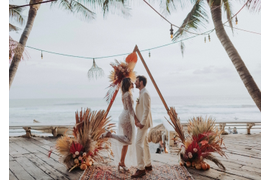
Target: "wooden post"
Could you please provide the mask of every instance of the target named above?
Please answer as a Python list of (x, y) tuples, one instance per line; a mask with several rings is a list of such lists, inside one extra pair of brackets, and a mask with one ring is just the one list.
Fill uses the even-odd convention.
[(115, 91), (113, 96), (111, 100), (109, 105), (108, 106), (104, 116), (104, 118), (106, 118), (108, 114), (115, 99), (119, 90), (120, 86), (120, 83), (117, 87), (116, 91)]
[(134, 52), (135, 50), (138, 54), (148, 74), (152, 82), (158, 93), (158, 94), (160, 97), (164, 105), (166, 110), (167, 110), (168, 115), (170, 115), (170, 111), (160, 91), (154, 79), (151, 74), (151, 73), (148, 68), (139, 50), (137, 44), (134, 49)]

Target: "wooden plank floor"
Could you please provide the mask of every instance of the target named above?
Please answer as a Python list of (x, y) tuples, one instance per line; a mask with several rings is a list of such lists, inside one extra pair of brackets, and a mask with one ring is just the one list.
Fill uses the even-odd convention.
[[(9, 180), (15, 180), (17, 179), (22, 180), (43, 179), (41, 180), (54, 179), (77, 180), (81, 175), (84, 172), (80, 170), (73, 170), (70, 174), (64, 165), (59, 162), (59, 155), (55, 152), (51, 153), (51, 158), (48, 158), (48, 153), (51, 147), (55, 145), (56, 138), (50, 137), (35, 137), (31, 138), (15, 137), (9, 137)], [(239, 134), (237, 135), (229, 135), (223, 136), (227, 150), (226, 149), (228, 159), (217, 156), (225, 166), (227, 170), (224, 172), (217, 167), (214, 163), (209, 162), (211, 169), (207, 171), (201, 171), (189, 168), (187, 169), (193, 177), (198, 180), (219, 179), (225, 180), (230, 179), (230, 180), (235, 179), (239, 180), (246, 179), (261, 179), (261, 134), (257, 134), (247, 135)], [(151, 157), (153, 165), (164, 164), (178, 164), (178, 159), (176, 155), (166, 154), (155, 154), (154, 150), (157, 145), (155, 144), (151, 144)]]

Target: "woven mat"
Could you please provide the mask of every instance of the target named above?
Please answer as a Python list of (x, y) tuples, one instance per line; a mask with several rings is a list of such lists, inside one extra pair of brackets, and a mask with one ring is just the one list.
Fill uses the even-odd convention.
[[(136, 172), (136, 168), (132, 167), (130, 168), (128, 172), (124, 172), (121, 168), (121, 171), (119, 172), (116, 166), (93, 166), (91, 167), (86, 169), (82, 175), (81, 174), (80, 180), (85, 180), (96, 179), (101, 180), (122, 179), (131, 179), (131, 177), (130, 176)], [(143, 180), (146, 179), (152, 179), (159, 180), (168, 179), (173, 180), (177, 179), (182, 180), (194, 180), (193, 178), (184, 166), (176, 165), (162, 165), (160, 166), (153, 166), (153, 170), (148, 172), (146, 172), (146, 175), (139, 179)]]

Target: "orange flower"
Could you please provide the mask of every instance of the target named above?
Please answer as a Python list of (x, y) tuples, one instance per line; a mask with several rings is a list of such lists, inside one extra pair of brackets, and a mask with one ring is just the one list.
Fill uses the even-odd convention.
[(86, 164), (81, 164), (80, 169), (84, 170), (88, 167), (87, 166)]
[(137, 56), (136, 52), (134, 52), (132, 53), (127, 56), (125, 61), (128, 63), (132, 62), (135, 63), (137, 62)]
[(204, 140), (200, 142), (203, 147), (205, 145), (208, 144), (208, 141), (206, 140)]

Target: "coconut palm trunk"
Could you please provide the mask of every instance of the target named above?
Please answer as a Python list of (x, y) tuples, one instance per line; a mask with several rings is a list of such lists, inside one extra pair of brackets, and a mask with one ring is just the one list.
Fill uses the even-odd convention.
[[(15, 54), (12, 60), (11, 64), (9, 68), (9, 90), (13, 81), (19, 65), (20, 61), (22, 57), (23, 51), (24, 53), (24, 48), (26, 44), (30, 33), (32, 29), (35, 18), (37, 14), (37, 12), (40, 6), (40, 4), (35, 4), (37, 5), (31, 5), (29, 11), (28, 15), (28, 19), (24, 30), (19, 41), (19, 44), (17, 48), (20, 48)], [(41, 0), (32, 0), (28, 3), (31, 4), (43, 1)]]
[(248, 92), (259, 109), (261, 112), (261, 92), (256, 83), (251, 75), (242, 59), (238, 53), (236, 49), (230, 40), (224, 28), (222, 21), (221, 7), (218, 5), (213, 5), (209, 7), (211, 8), (211, 14), (217, 36), (232, 62), (236, 69)]

